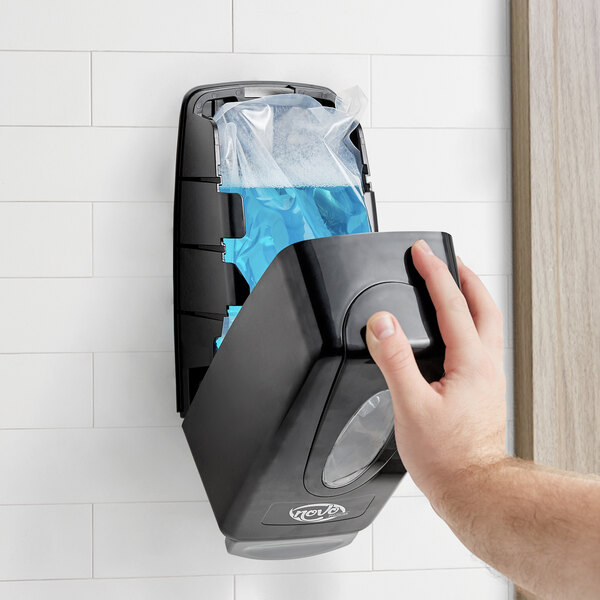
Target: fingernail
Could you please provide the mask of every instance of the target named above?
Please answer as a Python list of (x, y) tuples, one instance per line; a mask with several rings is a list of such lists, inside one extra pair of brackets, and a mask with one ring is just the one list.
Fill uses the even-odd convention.
[(460, 256), (457, 255), (456, 257), (457, 261), (459, 264), (464, 265), (464, 264)]
[(425, 253), (428, 254), (433, 254), (433, 253), (430, 247), (425, 240), (421, 239), (414, 244), (417, 246)]
[(394, 334), (395, 330), (394, 323), (389, 313), (381, 316), (374, 320), (371, 324), (371, 330), (373, 334), (377, 340), (382, 340), (387, 338)]

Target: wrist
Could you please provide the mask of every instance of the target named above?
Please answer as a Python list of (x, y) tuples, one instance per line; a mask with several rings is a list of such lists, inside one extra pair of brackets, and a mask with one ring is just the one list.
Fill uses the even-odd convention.
[(500, 482), (496, 481), (502, 478), (510, 466), (519, 460), (505, 453), (483, 457), (476, 461), (461, 467), (442, 473), (435, 478), (435, 482), (428, 496), (431, 504), (437, 514), (448, 522), (452, 521), (455, 514), (476, 501), (488, 490), (494, 489)]

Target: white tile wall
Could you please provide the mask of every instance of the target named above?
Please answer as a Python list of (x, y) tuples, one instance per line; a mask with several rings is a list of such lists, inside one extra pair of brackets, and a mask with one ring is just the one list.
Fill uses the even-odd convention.
[(509, 124), (509, 60), (504, 56), (374, 56), (372, 60), (372, 78), (373, 126), (379, 127), (499, 128), (506, 128)]
[(507, 150), (506, 132), (501, 129), (396, 129), (367, 129), (365, 133), (374, 188), (378, 202), (504, 202), (508, 201)]
[(87, 427), (92, 426), (92, 355), (87, 353), (72, 354), (63, 353), (59, 354), (0, 354), (0, 425), (7, 429)]
[(173, 409), (173, 400), (175, 392), (175, 378), (173, 354), (169, 352), (140, 352), (136, 353), (94, 353), (94, 423), (96, 427), (133, 427), (156, 426), (178, 426), (181, 421), (179, 415)]
[(0, 201), (105, 202), (121, 201), (134, 202), (164, 202), (172, 199), (177, 129), (85, 127), (3, 127), (0, 131)]
[(92, 572), (92, 506), (72, 504), (67, 505), (0, 506), (0, 580), (39, 579), (69, 579), (90, 577)]
[(0, 207), (0, 277), (84, 277), (92, 274), (92, 212), (91, 205), (87, 203), (76, 204), (68, 203), (45, 203), (1, 202)]
[(235, 52), (299, 52), (436, 55), (504, 54), (506, 50), (506, 3), (502, 0), (455, 0), (451, 3), (444, 0), (397, 0), (391, 3), (384, 0), (347, 0), (343, 3), (308, 0), (290, 6), (268, 0), (236, 0), (234, 14)]
[(232, 577), (216, 576), (192, 577), (132, 579), (94, 579), (0, 582), (0, 597), (12, 600), (166, 600), (170, 599), (183, 600), (234, 600), (233, 581)]
[(165, 202), (159, 203), (135, 203), (97, 203), (94, 208), (93, 250), (94, 254), (94, 275), (103, 276), (168, 276), (172, 274), (173, 204)]
[(189, 89), (202, 83), (245, 80), (281, 80), (325, 85), (337, 91), (359, 84), (363, 90), (368, 90), (370, 85), (369, 56), (351, 55), (228, 54), (156, 53), (93, 53), (93, 125), (133, 126), (173, 126), (177, 125), (182, 96)]
[(285, 599), (287, 600), (329, 600), (334, 597), (346, 600), (356, 600), (392, 598), (403, 600), (462, 600), (466, 598), (480, 600), (507, 600), (507, 586), (504, 580), (492, 576), (484, 569), (466, 569), (444, 570), (439, 569), (424, 571), (396, 571), (361, 573), (294, 575), (244, 575), (237, 578), (236, 587), (236, 599), (241, 600)]
[(120, 351), (169, 351), (173, 347), (172, 308), (172, 282), (170, 278), (133, 278), (72, 278), (0, 279), (0, 353)]
[(178, 427), (140, 428), (110, 428), (7, 430), (0, 430), (0, 471), (3, 475), (0, 490), (0, 504), (33, 504), (158, 501), (206, 499), (199, 477), (183, 435)]
[(512, 337), (507, 0), (457, 0), (316, 2), (291, 3), (262, 0), (178, 0), (168, 3), (142, 1), (6, 0), (0, 5), (0, 344), (0, 597), (21, 600), (209, 598), (213, 600), (348, 599), (383, 597), (396, 589), (400, 598), (506, 599), (508, 586), (474, 559), (433, 512), (408, 475), (375, 523), (346, 548), (315, 558), (279, 562), (247, 561), (227, 555), (174, 410), (171, 256), (172, 198), (178, 111), (183, 94), (194, 85), (231, 80), (276, 79), (323, 84), (337, 91), (358, 84), (371, 101), (363, 119), (382, 229), (444, 229), (453, 234), (458, 254), (480, 274), (505, 315), (508, 418), (512, 419)]
[[(0, 81), (2, 81), (2, 94), (0, 94), (0, 125), (90, 125), (90, 53), (68, 52), (0, 52)], [(2, 11), (3, 16), (5, 11), (3, 4)]]
[(0, 30), (1, 48), (21, 50), (125, 50), (148, 51), (230, 51), (232, 39), (231, 16), (231, 6), (229, 2), (212, 2), (208, 0), (177, 0), (173, 2), (149, 2), (142, 0), (121, 0), (117, 3), (108, 3), (104, 0), (56, 0), (50, 3), (33, 0), (4, 0)]
[(374, 523), (373, 527), (374, 553), (374, 568), (378, 570), (395, 570), (461, 568), (480, 567), (484, 565), (465, 548), (448, 527), (435, 513), (425, 497), (395, 497), (388, 502)]

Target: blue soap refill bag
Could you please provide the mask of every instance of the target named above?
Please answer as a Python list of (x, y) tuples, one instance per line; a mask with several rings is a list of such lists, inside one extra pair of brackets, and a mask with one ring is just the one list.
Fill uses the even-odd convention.
[[(349, 137), (358, 124), (358, 115), (365, 105), (364, 96), (357, 87), (338, 98), (335, 108), (324, 106), (312, 97), (302, 94), (280, 94), (224, 104), (214, 116), (218, 131), (219, 173), (221, 177), (220, 191), (239, 193), (244, 200), (245, 235), (240, 238), (225, 238), (225, 261), (236, 265), (252, 289), (278, 252), (294, 242), (336, 235), (370, 232), (371, 228), (362, 190), (360, 167), (362, 163), (360, 153)], [(225, 320), (223, 336), (239, 311), (239, 307), (229, 307), (229, 318)]]

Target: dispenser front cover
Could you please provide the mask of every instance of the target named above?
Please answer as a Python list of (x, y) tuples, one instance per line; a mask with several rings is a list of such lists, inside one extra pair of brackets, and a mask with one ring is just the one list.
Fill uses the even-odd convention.
[[(347, 544), (358, 531), (370, 524), (406, 472), (396, 450), (385, 380), (369, 355), (363, 338), (367, 317), (381, 308), (394, 313), (409, 336), (422, 374), (430, 381), (443, 376), (444, 347), (437, 326), (435, 312), (423, 283), (410, 261), (410, 245), (423, 237), (458, 279), (450, 235), (441, 233), (408, 232), (349, 235), (299, 242), (279, 253), (244, 304), (204, 378), (182, 424), (218, 522), (232, 552), (257, 558), (284, 558), (317, 553), (314, 539), (319, 538), (318, 552), (340, 546), (342, 534)], [(337, 452), (335, 447), (361, 439), (356, 457)], [(365, 426), (371, 427), (371, 440), (365, 433)], [(358, 430), (355, 421), (364, 421)]]
[[(177, 402), (186, 436), (229, 552), (250, 558), (275, 559), (309, 556), (344, 546), (372, 522), (406, 472), (395, 445), (391, 399), (383, 377), (369, 355), (363, 336), (368, 317), (379, 309), (394, 312), (408, 336), (422, 374), (431, 381), (443, 376), (444, 349), (429, 296), (410, 259), (410, 245), (423, 237), (459, 281), (450, 235), (436, 232), (377, 233), (377, 218), (361, 124), (355, 123), (345, 142), (357, 159), (355, 190), (363, 198), (368, 221), (355, 231), (374, 231), (299, 241), (269, 256), (255, 278), (244, 276), (235, 262), (225, 261), (226, 241), (244, 239), (258, 188), (221, 187), (219, 138), (214, 116), (223, 113), (228, 104), (255, 98), (260, 93), (303, 95), (291, 104), (334, 109), (338, 99), (332, 90), (318, 86), (278, 82), (235, 82), (194, 88), (184, 98), (179, 129), (174, 224), (174, 289)], [(266, 198), (278, 200), (270, 188)], [(328, 233), (353, 231), (339, 228)], [(335, 215), (345, 217), (343, 208)]]

